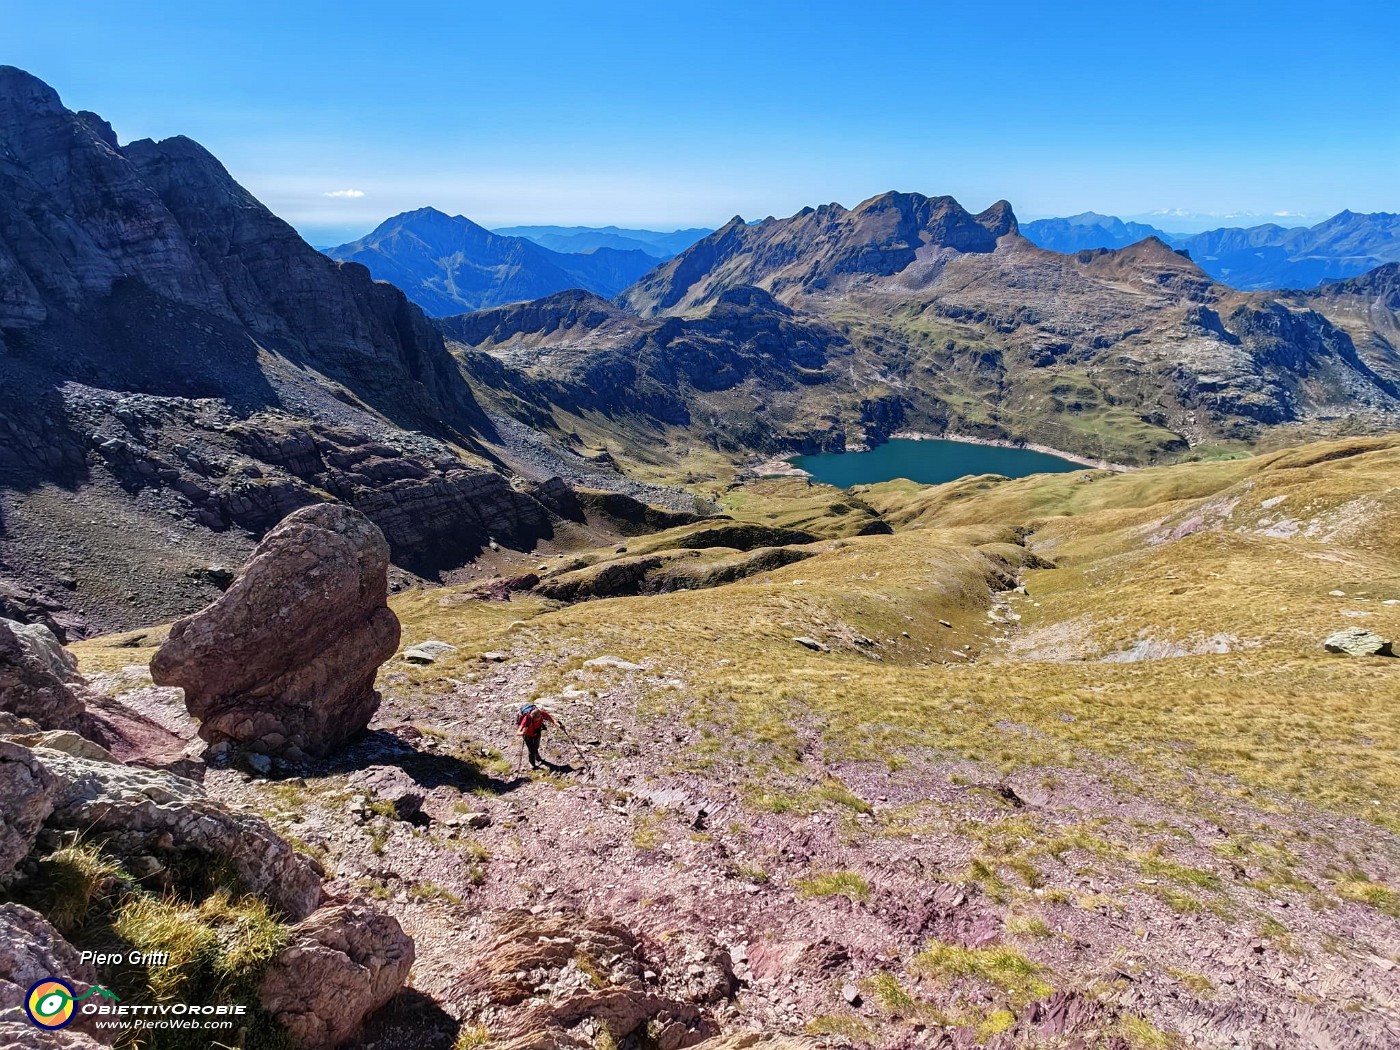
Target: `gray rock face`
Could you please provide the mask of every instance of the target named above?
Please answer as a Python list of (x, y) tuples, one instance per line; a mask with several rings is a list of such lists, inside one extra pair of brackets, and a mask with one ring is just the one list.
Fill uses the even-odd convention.
[(39, 624), (26, 625), (0, 619), (0, 709), (23, 718), (31, 718), (45, 729), (60, 729), (71, 725), (84, 711), (84, 703), (71, 686), (77, 681), (76, 663), (47, 628)]
[(362, 903), (322, 909), (293, 929), (289, 945), (269, 964), (258, 997), (301, 1050), (332, 1050), (354, 1037), (366, 1017), (387, 1003), (404, 984), (415, 957), (413, 942), (394, 918)]
[(41, 827), (53, 808), (54, 779), (30, 749), (6, 740), (0, 740), (0, 875), (7, 873), (28, 853)]
[(0, 905), (0, 1047), (50, 1047), (67, 1046), (84, 1047), (97, 1045), (85, 1036), (75, 1035), (77, 1040), (71, 1043), (42, 1041), (38, 1038), (24, 1039), (25, 1031), (46, 1040), (51, 1033), (40, 1033), (28, 1021), (22, 1006), (30, 987), (43, 979), (56, 976), (67, 980), (80, 995), (98, 978), (92, 966), (81, 961), (80, 953), (39, 913), (20, 905), (11, 903)]
[(1391, 657), (1395, 656), (1391, 640), (1359, 627), (1352, 627), (1337, 632), (1327, 637), (1323, 642), (1324, 648), (1330, 652), (1352, 656), (1378, 656)]
[(321, 898), (319, 866), (299, 855), (259, 816), (233, 812), (208, 798), (198, 784), (169, 773), (91, 760), (41, 748), (31, 753), (52, 777), (52, 813), (44, 823), (53, 828), (76, 830), (103, 843), (106, 848), (122, 857), (151, 856), (172, 860), (187, 856), (230, 863), (251, 892), (263, 897), (293, 921), (312, 913)]
[(324, 504), (296, 511), (262, 541), (232, 586), (209, 609), (177, 622), (151, 662), (152, 675), (157, 684), (184, 688), (189, 712), (201, 720), (200, 736), (211, 744), (226, 741), (259, 754), (297, 759), (305, 754), (324, 754), (366, 727), (380, 700), (373, 683), (379, 666), (396, 652), (401, 632), (397, 618), (386, 605), (389, 550), (382, 533), (360, 513), (339, 505)]
[(43, 1033), (26, 1020), (22, 1021), (0, 1020), (0, 1050), (99, 1050), (105, 1046), (83, 1032), (68, 1028)]

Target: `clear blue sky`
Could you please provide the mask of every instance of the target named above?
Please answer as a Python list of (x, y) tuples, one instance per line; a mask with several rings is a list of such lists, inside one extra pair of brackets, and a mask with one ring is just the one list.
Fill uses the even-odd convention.
[(0, 0), (0, 61), (22, 66), (54, 85), (70, 107), (97, 110), (123, 139), (188, 134), (214, 151), (241, 182), (318, 244), (350, 238), (397, 211), (428, 204), (493, 225), (521, 223), (621, 224), (662, 228), (718, 224), (737, 213), (753, 219), (834, 200), (848, 205), (890, 188), (952, 194), (974, 209), (1007, 197), (1023, 218), (1093, 209), (1128, 216), (1164, 209), (1220, 215), (1400, 210), (1400, 5), (1390, 0), (1087, 2), (786, 2), (583, 2), (302, 2), (113, 3)]

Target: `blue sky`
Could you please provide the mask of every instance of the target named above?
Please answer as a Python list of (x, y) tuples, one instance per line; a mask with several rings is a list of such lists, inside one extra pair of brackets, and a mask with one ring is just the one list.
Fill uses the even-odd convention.
[(1159, 2), (770, 2), (373, 2), (83, 3), (0, 0), (0, 61), (24, 67), (54, 85), (71, 108), (97, 110), (124, 140), (186, 134), (208, 146), (253, 193), (319, 244), (351, 238), (397, 211), (428, 204), (492, 225), (543, 223), (676, 227), (719, 224), (738, 212), (750, 220), (832, 200), (848, 205), (890, 188), (952, 194), (973, 209), (1007, 197), (1022, 218), (1097, 210), (1132, 217), (1167, 208), (1206, 216), (1321, 217), (1342, 209), (1400, 211), (1400, 90), (1396, 81), (1400, 5), (1386, 0)]

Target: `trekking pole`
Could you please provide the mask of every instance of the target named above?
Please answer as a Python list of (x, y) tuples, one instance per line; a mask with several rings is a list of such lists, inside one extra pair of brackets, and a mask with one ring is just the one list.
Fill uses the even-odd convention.
[(526, 746), (523, 737), (517, 737), (519, 748), (515, 765), (512, 776), (517, 776), (522, 772)]
[(575, 751), (580, 759), (585, 769), (589, 768), (589, 762), (579, 746), (574, 740), (563, 725), (556, 720), (556, 724)]

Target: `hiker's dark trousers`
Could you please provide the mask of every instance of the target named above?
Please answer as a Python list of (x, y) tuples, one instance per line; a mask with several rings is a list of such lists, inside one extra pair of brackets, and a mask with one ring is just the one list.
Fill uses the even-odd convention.
[(527, 735), (523, 737), (525, 742), (529, 758), (530, 764), (532, 768), (537, 766), (542, 762), (539, 754), (540, 738), (540, 734), (535, 735)]

